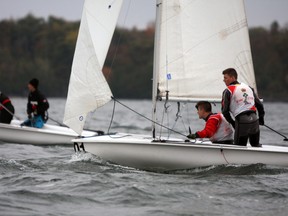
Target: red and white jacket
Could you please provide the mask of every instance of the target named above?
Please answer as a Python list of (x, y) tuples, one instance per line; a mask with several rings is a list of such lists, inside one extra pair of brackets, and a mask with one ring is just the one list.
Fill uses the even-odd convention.
[(212, 114), (207, 117), (206, 122), (205, 128), (201, 131), (196, 132), (197, 136), (200, 138), (209, 138), (212, 142), (223, 141), (233, 140), (233, 130), (230, 124), (227, 122), (222, 113), (218, 113), (216, 114)]

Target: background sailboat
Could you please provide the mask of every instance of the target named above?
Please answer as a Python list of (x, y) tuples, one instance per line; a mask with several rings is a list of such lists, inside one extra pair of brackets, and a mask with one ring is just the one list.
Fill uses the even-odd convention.
[[(77, 138), (78, 134), (75, 131), (65, 126), (54, 125), (50, 124), (45, 124), (42, 128), (38, 128), (23, 126), (19, 126), (23, 121), (16, 120), (12, 120), (11, 124), (0, 123), (0, 142), (8, 143), (29, 144), (43, 145), (65, 144), (71, 145), (71, 139)], [(95, 131), (83, 130), (82, 135), (85, 136), (95, 136), (99, 133)]]
[[(153, 104), (154, 120), (156, 120), (156, 101), (163, 96), (165, 100), (188, 101), (202, 100), (219, 101), (224, 88), (221, 71), (228, 67), (235, 67), (239, 73), (239, 80), (247, 83), (256, 89), (248, 32), (248, 28), (245, 15), (244, 4), (242, 0), (220, 0), (216, 1), (208, 0), (197, 1), (157, 0), (157, 7), (153, 81)], [(85, 150), (112, 162), (141, 169), (154, 170), (166, 170), (185, 169), (194, 167), (232, 163), (243, 164), (259, 163), (288, 166), (288, 148), (273, 146), (266, 146), (262, 148), (245, 147), (229, 145), (214, 144), (198, 141), (194, 143), (179, 139), (168, 139), (164, 142), (156, 137), (118, 133), (113, 135), (108, 135), (72, 140), (83, 145)], [(95, 109), (108, 101), (111, 93), (101, 71), (108, 47), (121, 6), (121, 1), (99, 1), (85, 0), (79, 35), (75, 52), (65, 113), (64, 122), (79, 134), (82, 130), (84, 122), (88, 112)], [(97, 40), (105, 40), (105, 47), (96, 43)], [(114, 28), (105, 29), (108, 24)], [(111, 11), (117, 14), (112, 16)]]
[(71, 140), (79, 135), (86, 136), (95, 136), (99, 133), (95, 131), (83, 130), (84, 123), (88, 112), (107, 103), (111, 98), (111, 91), (101, 71), (103, 66), (110, 43), (115, 27), (122, 1), (86, 1), (84, 7), (84, 11), (79, 32), (72, 70), (67, 101), (66, 106), (64, 123), (71, 127), (45, 124), (43, 128), (21, 127), (20, 125), (21, 121), (15, 120), (10, 124), (0, 124), (0, 141), (12, 143), (37, 144), (71, 144)]

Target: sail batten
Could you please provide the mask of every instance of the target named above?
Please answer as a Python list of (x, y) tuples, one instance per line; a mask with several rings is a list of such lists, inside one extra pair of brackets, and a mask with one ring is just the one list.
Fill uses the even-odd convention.
[(85, 0), (74, 56), (73, 61), (65, 110), (63, 123), (67, 125), (77, 133), (81, 135), (85, 122), (88, 113), (102, 106), (111, 100), (112, 93), (102, 72), (103, 67), (108, 50), (122, 5), (122, 0), (115, 1), (99, 0)]
[[(226, 86), (223, 81), (222, 71), (227, 68), (232, 67), (236, 69), (239, 76), (238, 81), (247, 83), (256, 90), (256, 85), (254, 73), (248, 31), (248, 27), (245, 12), (243, 0), (219, 0), (215, 1), (207, 0), (196, 1), (186, 0), (163, 0), (161, 7), (162, 11), (161, 16), (161, 27), (159, 40), (160, 46), (160, 51), (158, 71), (159, 96), (164, 97), (167, 91), (169, 91), (169, 97), (176, 99), (183, 100), (183, 98), (210, 98), (219, 101)], [(205, 13), (205, 19), (202, 18)]]

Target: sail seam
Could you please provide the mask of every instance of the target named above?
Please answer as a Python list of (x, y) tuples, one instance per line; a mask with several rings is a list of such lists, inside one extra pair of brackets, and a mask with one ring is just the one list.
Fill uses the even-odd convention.
[[(240, 24), (243, 23), (243, 20), (240, 21), (230, 27), (213, 34), (200, 41), (189, 49), (188, 49), (180, 55), (169, 62), (169, 64), (170, 64), (177, 61), (182, 58), (188, 53), (205, 42), (211, 39), (216, 36), (224, 37), (222, 36), (224, 31), (231, 28), (231, 29), (235, 29), (233, 30), (233, 34), (235, 31), (236, 33), (235, 26), (241, 26), (243, 27), (236, 29), (239, 30), (244, 27), (246, 26)], [(230, 35), (232, 34), (232, 30), (230, 30)], [(162, 69), (166, 66), (159, 67)], [(246, 23), (247, 25), (247, 22)]]

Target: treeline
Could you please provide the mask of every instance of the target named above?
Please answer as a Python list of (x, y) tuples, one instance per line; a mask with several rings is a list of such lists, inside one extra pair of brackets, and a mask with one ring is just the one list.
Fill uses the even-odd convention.
[(265, 100), (274, 101), (288, 101), (288, 34), (288, 25), (284, 28), (280, 28), (277, 22), (273, 22), (269, 30), (262, 28), (253, 28), (249, 31), (252, 53), (255, 72), (255, 75), (257, 79), (257, 86), (260, 97), (261, 95)]
[(67, 91), (67, 87), (69, 80), (71, 64), (73, 56), (79, 26), (79, 22), (67, 22), (61, 19), (51, 17), (46, 21), (41, 18), (37, 18), (29, 14), (25, 18), (17, 20), (5, 20), (0, 23), (0, 89), (10, 95), (15, 95), (26, 96), (27, 83), (31, 78), (35, 77), (40, 80), (40, 86), (47, 96), (65, 96)]
[[(0, 22), (0, 90), (11, 96), (27, 96), (27, 83), (31, 78), (36, 77), (40, 80), (40, 87), (45, 94), (49, 97), (66, 97), (75, 45), (80, 22), (68, 22), (62, 19), (51, 17), (46, 20), (29, 15), (24, 18), (17, 20), (4, 20)], [(114, 96), (122, 98), (151, 98), (153, 60), (154, 27), (148, 27), (144, 30), (131, 29), (116, 29), (105, 64), (103, 71), (110, 85)], [(273, 22), (270, 29), (260, 28), (256, 28), (250, 29), (250, 35), (254, 65), (259, 93), (265, 100), (282, 101), (288, 101), (288, 28), (280, 28), (277, 22)]]

